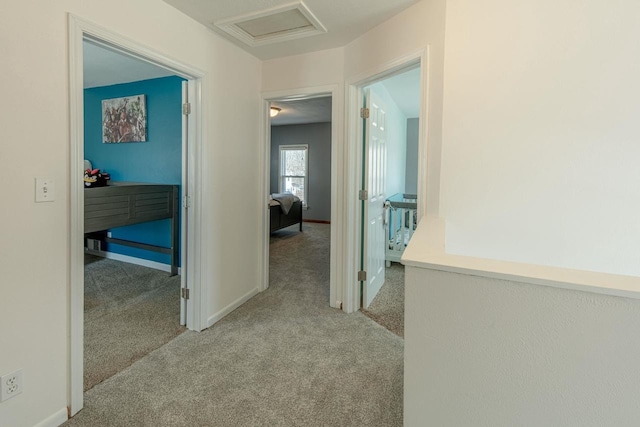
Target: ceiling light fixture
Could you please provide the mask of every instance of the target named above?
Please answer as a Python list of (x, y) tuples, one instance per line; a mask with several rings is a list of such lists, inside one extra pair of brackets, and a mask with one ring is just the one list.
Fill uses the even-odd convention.
[(270, 117), (274, 117), (278, 115), (281, 110), (281, 108), (275, 107), (271, 106), (273, 107), (270, 107)]

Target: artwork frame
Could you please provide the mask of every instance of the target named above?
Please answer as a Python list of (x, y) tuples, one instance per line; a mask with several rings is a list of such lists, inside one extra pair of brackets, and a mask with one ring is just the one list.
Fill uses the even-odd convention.
[(102, 143), (147, 142), (147, 123), (146, 94), (136, 95), (102, 100)]

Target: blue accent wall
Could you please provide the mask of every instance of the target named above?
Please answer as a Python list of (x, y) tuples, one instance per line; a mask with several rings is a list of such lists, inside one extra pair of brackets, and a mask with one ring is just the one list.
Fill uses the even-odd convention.
[[(124, 181), (181, 185), (182, 155), (182, 77), (168, 77), (103, 87), (84, 89), (84, 141), (85, 159), (90, 160), (93, 167), (110, 173), (112, 181)], [(147, 117), (147, 141), (113, 144), (103, 144), (102, 139), (102, 100), (140, 94), (146, 95)], [(170, 247), (170, 221), (167, 219), (111, 229), (112, 237), (166, 247)], [(170, 264), (169, 255), (119, 245), (109, 244), (107, 251), (163, 263)]]

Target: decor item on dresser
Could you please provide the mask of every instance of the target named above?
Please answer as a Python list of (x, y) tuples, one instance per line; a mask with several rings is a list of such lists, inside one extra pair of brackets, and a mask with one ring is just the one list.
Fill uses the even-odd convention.
[(95, 169), (87, 168), (85, 171), (83, 181), (85, 187), (99, 187), (106, 186), (110, 179), (110, 175), (105, 172), (101, 172), (100, 169)]
[(270, 212), (270, 233), (290, 226), (299, 223), (299, 230), (302, 231), (302, 201), (297, 197), (290, 193), (275, 193), (270, 196), (271, 199), (269, 204)]
[(133, 96), (103, 100), (102, 105), (103, 143), (141, 142), (145, 142), (147, 138), (147, 126), (146, 95), (136, 95)]

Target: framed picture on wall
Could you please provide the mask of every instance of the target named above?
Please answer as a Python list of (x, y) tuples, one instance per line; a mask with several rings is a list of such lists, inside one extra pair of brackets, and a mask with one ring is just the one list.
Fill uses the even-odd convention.
[(145, 142), (147, 137), (147, 126), (146, 95), (139, 95), (103, 100), (102, 103), (103, 143)]

